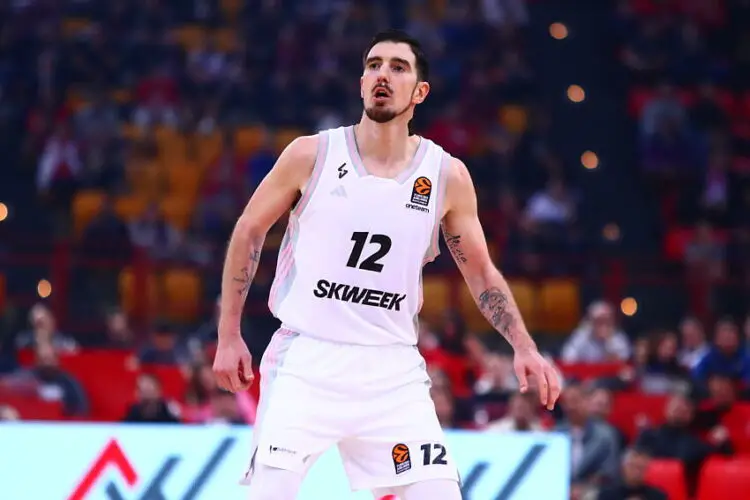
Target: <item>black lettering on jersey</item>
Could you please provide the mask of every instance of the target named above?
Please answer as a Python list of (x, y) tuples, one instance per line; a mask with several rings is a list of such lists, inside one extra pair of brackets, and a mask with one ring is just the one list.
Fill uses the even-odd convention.
[(313, 295), (318, 298), (325, 299), (338, 300), (343, 302), (361, 304), (366, 306), (382, 308), (389, 310), (401, 311), (401, 304), (406, 297), (406, 295), (374, 289), (364, 288), (339, 283), (331, 282), (322, 279), (317, 282), (316, 287), (313, 291)]
[(410, 203), (406, 203), (405, 206), (406, 208), (426, 213), (430, 213), (430, 209), (412, 204)]

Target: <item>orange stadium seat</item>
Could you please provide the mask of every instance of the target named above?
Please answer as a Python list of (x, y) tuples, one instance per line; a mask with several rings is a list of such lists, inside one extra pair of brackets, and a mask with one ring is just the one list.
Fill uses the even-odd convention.
[(169, 191), (176, 196), (183, 197), (190, 199), (194, 199), (198, 192), (202, 175), (201, 171), (196, 165), (186, 164), (170, 165), (167, 170), (167, 174), (169, 187)]
[(697, 500), (738, 499), (745, 499), (750, 498), (750, 457), (726, 458), (710, 457), (703, 466), (699, 478), (699, 482)]
[(488, 331), (492, 328), (489, 323), (477, 307), (473, 297), (467, 286), (462, 282), (458, 282), (453, 286), (459, 286), (459, 293), (458, 291), (459, 300), (458, 309), (465, 322), (467, 328), (474, 333), (483, 333)]
[(219, 29), (214, 32), (213, 36), (217, 49), (223, 52), (230, 52), (235, 50), (238, 45), (238, 39), (236, 30), (229, 28), (222, 28), (224, 29)]
[(441, 275), (427, 275), (423, 277), (422, 285), (423, 297), (423, 305), (419, 316), (432, 325), (439, 325), (444, 317), (445, 311), (449, 308), (450, 302), (450, 285), (447, 279)]
[(88, 19), (76, 18), (67, 18), (63, 20), (62, 27), (62, 33), (65, 38), (70, 38), (78, 36), (91, 27), (91, 23)]
[(156, 160), (135, 160), (128, 163), (127, 168), (127, 174), (128, 182), (136, 197), (151, 201), (156, 199), (162, 196), (167, 183), (165, 179), (164, 170), (160, 161)]
[(620, 393), (615, 395), (613, 405), (612, 413), (609, 420), (613, 425), (621, 430), (629, 440), (636, 437), (639, 431), (638, 424), (638, 419), (645, 416), (650, 426), (657, 426), (663, 423), (667, 396), (657, 395), (651, 395), (639, 393)]
[(169, 165), (178, 164), (184, 162), (187, 156), (187, 143), (185, 137), (178, 132), (167, 127), (160, 127), (155, 131), (159, 152), (159, 156), (165, 165)]
[(146, 210), (148, 206), (148, 199), (138, 196), (124, 196), (119, 198), (115, 202), (115, 210), (119, 216), (128, 222), (132, 221), (142, 215)]
[(499, 119), (504, 128), (513, 133), (520, 134), (524, 132), (528, 125), (528, 114), (526, 110), (523, 106), (515, 105), (507, 105), (500, 108), (499, 113)]
[(260, 127), (243, 127), (236, 130), (234, 138), (235, 146), (238, 155), (242, 157), (247, 157), (251, 155), (259, 149), (263, 142), (265, 131)]
[(102, 207), (104, 202), (105, 196), (103, 192), (98, 190), (83, 190), (76, 193), (73, 203), (73, 211), (74, 229), (76, 233), (80, 235), (92, 219), (98, 214)]
[(546, 332), (569, 333), (576, 326), (580, 319), (580, 300), (578, 283), (574, 281), (565, 279), (551, 279), (543, 282), (539, 291), (539, 301), (540, 323), (539, 328)]
[(190, 199), (186, 199), (180, 196), (170, 196), (160, 202), (160, 208), (166, 220), (176, 227), (180, 231), (186, 230), (190, 224), (193, 211), (194, 200)]
[(684, 468), (682, 461), (671, 459), (653, 459), (650, 463), (646, 475), (646, 483), (663, 491), (667, 494), (668, 500), (687, 500), (688, 498)]
[(287, 146), (296, 138), (304, 134), (303, 132), (297, 129), (280, 129), (276, 134), (274, 140), (275, 149), (279, 154)]
[(206, 30), (199, 26), (191, 25), (186, 25), (174, 30), (173, 33), (178, 43), (187, 51), (193, 50), (201, 47), (205, 41), (207, 36)]
[(534, 331), (538, 326), (538, 305), (537, 290), (533, 283), (525, 280), (516, 280), (512, 279), (507, 282), (517, 303), (520, 313), (526, 324), (527, 328)]
[(164, 276), (164, 288), (166, 297), (165, 312), (166, 316), (171, 320), (184, 322), (193, 320), (197, 315), (200, 303), (202, 290), (201, 278), (196, 271), (189, 269), (169, 269)]
[(216, 161), (220, 155), (222, 150), (222, 137), (219, 132), (215, 132), (207, 135), (197, 135), (192, 139), (197, 149), (197, 161), (204, 167)]
[[(126, 268), (121, 271), (119, 278), (119, 289), (122, 307), (125, 312), (130, 315), (136, 315), (139, 297), (144, 291), (137, 289), (136, 277), (132, 269)], [(143, 301), (150, 307), (154, 307), (158, 297), (158, 288), (156, 279), (153, 275), (149, 275), (147, 279), (147, 288), (146, 292), (147, 296)]]

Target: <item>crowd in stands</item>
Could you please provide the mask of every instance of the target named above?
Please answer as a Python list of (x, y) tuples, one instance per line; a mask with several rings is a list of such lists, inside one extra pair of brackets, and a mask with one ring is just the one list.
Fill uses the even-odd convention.
[[(565, 259), (546, 261), (539, 254), (574, 255), (585, 242), (578, 225), (576, 171), (561, 159), (548, 138), (552, 115), (542, 104), (525, 49), (529, 13), (523, 0), (430, 1), (126, 0), (111, 2), (26, 0), (0, 5), (0, 117), (8, 126), (8, 156), (17, 159), (11, 167), (31, 174), (37, 198), (28, 203), (50, 219), (39, 225), (44, 234), (75, 243), (65, 331), (47, 302), (28, 309), (28, 325), (11, 325), (0, 337), (0, 395), (0, 421), (51, 414), (28, 400), (52, 402), (58, 418), (120, 421), (254, 424), (258, 390), (233, 395), (218, 390), (209, 368), (216, 339), (218, 266), (236, 215), (292, 136), (355, 122), (362, 111), (356, 81), (361, 69), (361, 50), (380, 26), (402, 26), (422, 40), (433, 65), (432, 94), (415, 118), (414, 129), (466, 161), (478, 190), (488, 239), (504, 241), (497, 263), (514, 274), (569, 273)], [(535, 394), (519, 395), (510, 356), (473, 328), (458, 310), (421, 323), (419, 346), (431, 371), (433, 400), (443, 427), (505, 432), (561, 430), (572, 437), (572, 499), (666, 498), (642, 483), (650, 459), (675, 459), (685, 467), (685, 492), (700, 491), (701, 466), (713, 456), (737, 456), (750, 452), (750, 316), (705, 319), (686, 311), (680, 324), (627, 332), (615, 304), (597, 300), (589, 306), (560, 349), (550, 349), (567, 381), (560, 405), (552, 414), (539, 409)], [(632, 84), (630, 110), (636, 122), (643, 185), (653, 198), (668, 242), (666, 252), (685, 260), (687, 272), (719, 282), (726, 275), (750, 277), (749, 259), (729, 259), (728, 254), (747, 255), (750, 248), (750, 162), (750, 60), (750, 1), (618, 1), (612, 28), (621, 45), (620, 57)], [(122, 269), (145, 257), (158, 274), (187, 266), (199, 274), (201, 297), (213, 305), (206, 310), (164, 319), (137, 311), (123, 294)], [(247, 339), (257, 362), (275, 325), (265, 308), (283, 221), (269, 238), (249, 301)], [(162, 312), (166, 300), (157, 289), (148, 307)], [(93, 332), (77, 326), (80, 318), (101, 318)], [(747, 315), (747, 298), (732, 296)], [(434, 268), (451, 265), (444, 255)]]

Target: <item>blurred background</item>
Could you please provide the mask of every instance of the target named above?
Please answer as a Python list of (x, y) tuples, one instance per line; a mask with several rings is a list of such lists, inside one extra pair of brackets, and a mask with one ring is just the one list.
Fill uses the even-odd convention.
[[(425, 270), (420, 346), (434, 378), (433, 397), (444, 427), (496, 433), (561, 430), (571, 438), (571, 498), (627, 499), (626, 493), (655, 494), (644, 481), (668, 493), (670, 499), (750, 498), (750, 246), (750, 0), (314, 0), (11, 0), (0, 3), (0, 398), (0, 419), (113, 422), (254, 423), (258, 387), (236, 397), (216, 390), (211, 371), (223, 251), (238, 214), (281, 150), (296, 136), (356, 122), (362, 113), (358, 90), (362, 50), (379, 28), (402, 27), (421, 40), (432, 64), (431, 96), (417, 111), (413, 128), (467, 163), (477, 186), (483, 223), (493, 257), (508, 278), (525, 319), (543, 351), (557, 360), (568, 385), (558, 411), (546, 413), (531, 399), (517, 395), (509, 349), (477, 311), (447, 252)], [(243, 332), (257, 362), (277, 325), (266, 304), (285, 220), (270, 233), (248, 301)]]

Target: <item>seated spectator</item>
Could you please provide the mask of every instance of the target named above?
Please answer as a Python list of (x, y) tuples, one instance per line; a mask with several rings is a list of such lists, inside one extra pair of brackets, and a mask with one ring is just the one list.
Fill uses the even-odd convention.
[[(609, 425), (609, 419), (612, 412), (613, 404), (613, 396), (612, 391), (604, 387), (596, 387), (592, 389), (588, 399), (589, 405), (589, 411), (592, 418)], [(619, 449), (624, 449), (627, 443), (627, 437), (621, 430), (610, 425), (616, 436)]]
[(725, 244), (718, 240), (714, 235), (712, 226), (706, 221), (702, 221), (696, 225), (693, 237), (686, 246), (685, 251), (685, 263), (689, 274), (693, 279), (701, 281), (714, 281), (724, 276), (726, 251)]
[(446, 313), (446, 319), (442, 329), (438, 331), (438, 337), (442, 354), (439, 359), (434, 359), (434, 364), (447, 374), (451, 382), (452, 392), (456, 397), (463, 398), (471, 395), (471, 387), (476, 377), (475, 369), (476, 365), (469, 347), (469, 339), (473, 336), (467, 332), (465, 323), (460, 315), (455, 312)]
[(51, 310), (45, 304), (38, 303), (33, 306), (29, 312), (29, 321), (31, 329), (20, 333), (16, 339), (16, 348), (20, 349), (33, 348), (39, 344), (45, 344), (49, 343), (57, 352), (64, 353), (69, 353), (74, 352), (78, 349), (78, 345), (75, 340), (59, 331), (57, 327), (55, 318)]
[(111, 349), (121, 349), (125, 350), (132, 349), (135, 344), (135, 336), (129, 324), (128, 318), (123, 310), (116, 308), (107, 312), (106, 319), (106, 326), (104, 343), (103, 347)]
[(182, 242), (182, 235), (165, 217), (156, 204), (151, 204), (143, 215), (130, 224), (130, 228), (131, 238), (134, 245), (147, 251), (152, 258), (157, 259), (167, 259), (175, 257), (181, 246)]
[(671, 84), (664, 82), (659, 85), (657, 89), (657, 93), (644, 107), (642, 112), (640, 125), (642, 134), (646, 137), (650, 137), (657, 133), (660, 125), (669, 124), (678, 132), (684, 130), (687, 120), (687, 113), (685, 107), (680, 101), (676, 93), (674, 88)]
[(175, 406), (165, 400), (162, 394), (160, 381), (154, 376), (146, 373), (139, 375), (137, 382), (136, 395), (136, 402), (130, 406), (123, 421), (131, 423), (179, 423), (179, 419), (178, 412)]
[(692, 433), (690, 427), (694, 418), (694, 404), (683, 395), (675, 395), (667, 402), (665, 410), (665, 423), (658, 427), (644, 430), (636, 440), (636, 446), (646, 450), (655, 458), (676, 459), (680, 460), (685, 464), (687, 478), (693, 478), (693, 483), (687, 485), (693, 488), (702, 462), (711, 454), (721, 452), (721, 447), (708, 444)]
[(741, 345), (740, 338), (737, 326), (731, 319), (723, 319), (716, 324), (713, 344), (708, 352), (693, 370), (693, 375), (699, 382), (706, 383), (711, 375), (718, 374), (724, 375), (737, 382), (750, 384), (750, 356)]
[(658, 179), (664, 178), (669, 179), (676, 177), (682, 178), (697, 175), (699, 167), (703, 167), (700, 157), (696, 148), (696, 142), (688, 130), (683, 128), (672, 118), (664, 118), (657, 122), (655, 130), (643, 138), (642, 154), (643, 158), (643, 167), (646, 172)]
[(618, 481), (614, 484), (605, 486), (598, 492), (597, 500), (621, 500), (626, 499), (651, 500), (668, 500), (667, 495), (661, 490), (646, 483), (646, 475), (651, 457), (646, 449), (632, 448), (627, 450), (623, 456)]
[(188, 363), (190, 358), (185, 347), (178, 343), (178, 335), (174, 328), (168, 323), (161, 321), (155, 326), (150, 340), (140, 351), (138, 355), (138, 359), (141, 364), (179, 365)]
[(63, 411), (66, 416), (87, 416), (89, 407), (87, 397), (81, 385), (74, 377), (60, 368), (56, 352), (52, 345), (48, 343), (40, 343), (35, 346), (36, 362), (32, 368), (23, 370), (7, 377), (3, 381), (4, 385), (13, 391), (36, 395), (39, 399), (50, 402), (59, 401), (63, 406)]
[(706, 437), (708, 441), (721, 448), (725, 454), (730, 454), (732, 450), (727, 429), (723, 427), (722, 418), (731, 412), (738, 400), (737, 391), (733, 382), (730, 378), (720, 374), (714, 374), (708, 380), (708, 397), (699, 404), (693, 423), (693, 428)]
[(691, 317), (686, 317), (680, 325), (681, 349), (678, 357), (682, 366), (690, 370), (694, 369), (697, 365), (709, 351), (710, 347), (705, 338), (705, 332), (702, 324), (697, 318)]
[[(257, 404), (247, 391), (240, 391), (235, 394), (226, 393), (218, 388), (211, 367), (206, 364), (199, 364), (192, 367), (188, 389), (185, 399), (186, 403), (182, 411), (184, 421), (190, 423), (208, 423), (226, 421), (233, 423), (245, 423), (250, 425), (254, 424), (257, 411)], [(233, 405), (228, 399), (234, 399)]]
[(680, 365), (677, 358), (678, 350), (678, 343), (677, 336), (674, 332), (666, 331), (657, 336), (651, 347), (648, 360), (640, 376), (640, 388), (644, 393), (659, 394), (665, 394), (685, 388), (689, 373), (684, 367)]
[(559, 178), (553, 178), (548, 183), (545, 189), (532, 195), (528, 202), (526, 209), (526, 217), (538, 226), (545, 227), (549, 226), (560, 227), (564, 227), (575, 219), (575, 207), (571, 195), (566, 189), (564, 182)]
[(511, 397), (507, 416), (501, 419), (490, 423), (486, 429), (495, 432), (510, 432), (527, 431), (542, 432), (544, 428), (538, 415), (537, 406), (538, 395), (531, 393), (516, 393)]
[(615, 315), (612, 306), (604, 302), (595, 302), (589, 306), (586, 316), (577, 329), (573, 332), (563, 348), (561, 358), (564, 363), (602, 363), (628, 360), (631, 352), (630, 345), (626, 334), (615, 325)]
[(572, 479), (573, 484), (592, 486), (609, 482), (615, 478), (617, 473), (619, 450), (616, 436), (612, 426), (595, 418), (590, 411), (590, 404), (583, 387), (579, 384), (573, 383), (564, 390), (561, 401), (564, 419), (556, 430), (565, 432), (570, 436), (572, 443), (571, 453)]

